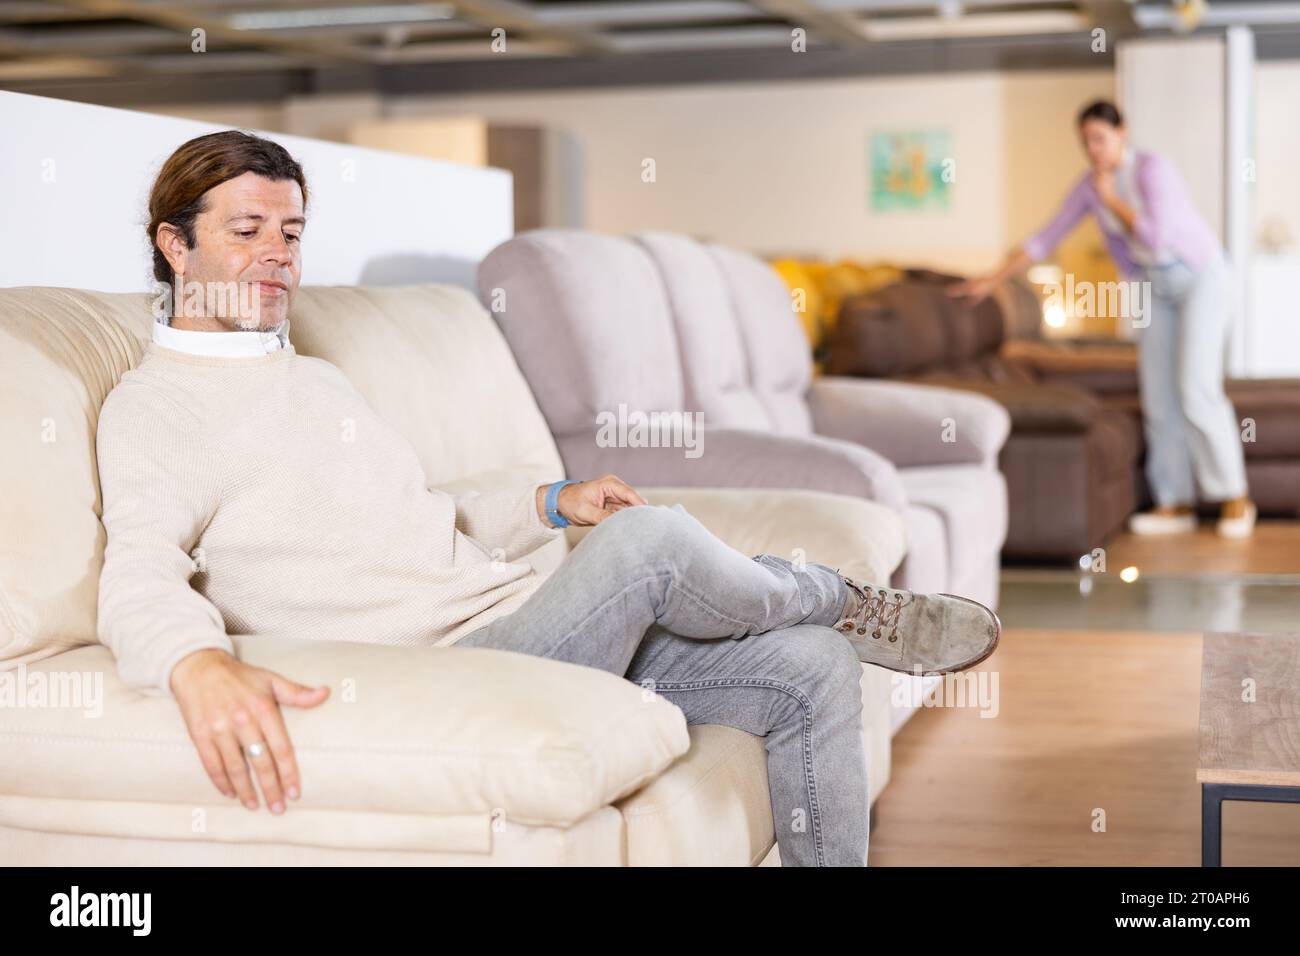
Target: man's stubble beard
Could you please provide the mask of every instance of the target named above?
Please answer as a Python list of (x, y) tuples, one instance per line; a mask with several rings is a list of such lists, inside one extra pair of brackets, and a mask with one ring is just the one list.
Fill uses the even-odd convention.
[(265, 323), (258, 317), (236, 319), (236, 325), (240, 331), (267, 332), (274, 332), (281, 326), (283, 319), (276, 320), (272, 323)]
[(274, 306), (267, 308), (255, 308), (251, 317), (238, 319), (237, 323), (240, 329), (246, 331), (255, 331), (263, 333), (278, 333), (287, 327), (290, 309), (290, 303), (286, 302), (281, 305)]

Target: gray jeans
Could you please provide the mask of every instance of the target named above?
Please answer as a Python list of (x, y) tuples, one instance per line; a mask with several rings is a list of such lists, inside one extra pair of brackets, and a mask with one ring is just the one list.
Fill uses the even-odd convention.
[(1198, 490), (1206, 501), (1221, 501), (1246, 495), (1247, 488), (1240, 423), (1222, 385), (1231, 311), (1226, 263), (1218, 257), (1196, 273), (1181, 261), (1146, 270), (1146, 279), (1151, 283), (1151, 314), (1148, 326), (1139, 330), (1139, 380), (1147, 448), (1146, 474), (1156, 505), (1195, 504)]
[(504, 649), (598, 668), (647, 686), (682, 709), (689, 723), (725, 724), (764, 738), (768, 761), (768, 781), (777, 841), (783, 865), (866, 865), (869, 812), (860, 684), (861, 666), (850, 643), (834, 628), (848, 592), (839, 573), (823, 565), (806, 563), (799, 567), (771, 554), (749, 558), (719, 540), (682, 507), (644, 505), (621, 510), (597, 524), (519, 609), (463, 637), (455, 646)]

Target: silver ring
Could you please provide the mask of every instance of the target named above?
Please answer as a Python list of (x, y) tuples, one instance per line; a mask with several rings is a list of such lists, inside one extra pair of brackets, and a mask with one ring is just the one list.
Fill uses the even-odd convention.
[(248, 746), (245, 749), (247, 756), (251, 758), (257, 758), (263, 756), (266, 751), (265, 745), (259, 742)]

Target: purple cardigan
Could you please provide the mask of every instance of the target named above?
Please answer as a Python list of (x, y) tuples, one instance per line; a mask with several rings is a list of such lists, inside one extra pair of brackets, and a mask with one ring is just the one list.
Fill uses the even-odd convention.
[[(1141, 200), (1140, 212), (1134, 226), (1134, 237), (1152, 249), (1169, 252), (1181, 259), (1197, 272), (1222, 251), (1219, 242), (1193, 205), (1181, 176), (1172, 162), (1155, 153), (1136, 151), (1134, 160), (1137, 164), (1135, 179)], [(1034, 261), (1042, 260), (1090, 211), (1097, 218), (1110, 252), (1120, 272), (1127, 278), (1139, 278), (1143, 272), (1130, 247), (1130, 236), (1122, 231), (1111, 231), (1105, 218), (1099, 214), (1104, 207), (1093, 185), (1091, 174), (1087, 172), (1076, 184), (1052, 219), (1021, 246), (1022, 250)]]

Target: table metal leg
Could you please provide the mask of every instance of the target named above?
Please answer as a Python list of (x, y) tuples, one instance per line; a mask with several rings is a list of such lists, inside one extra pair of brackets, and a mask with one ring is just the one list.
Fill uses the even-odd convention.
[(1202, 867), (1221, 867), (1222, 803), (1227, 800), (1300, 804), (1300, 787), (1258, 785), (1202, 783)]
[(1214, 784), (1202, 784), (1202, 867), (1221, 867), (1221, 837), (1222, 805), (1221, 786)]

